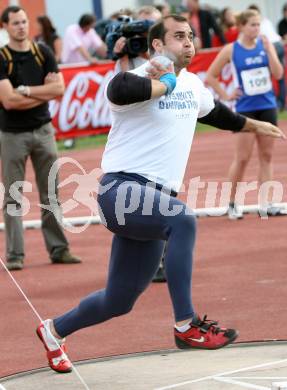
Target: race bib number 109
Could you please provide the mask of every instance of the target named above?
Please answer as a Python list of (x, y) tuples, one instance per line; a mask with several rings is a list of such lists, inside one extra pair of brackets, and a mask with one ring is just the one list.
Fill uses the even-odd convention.
[(262, 94), (269, 92), (272, 88), (272, 84), (269, 69), (267, 66), (243, 71), (241, 73), (244, 91), (246, 95), (251, 96)]

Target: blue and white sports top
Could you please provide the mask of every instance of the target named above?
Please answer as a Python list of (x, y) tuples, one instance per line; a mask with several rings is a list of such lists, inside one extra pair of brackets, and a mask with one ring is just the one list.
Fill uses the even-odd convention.
[(273, 90), (271, 75), (269, 69), (269, 62), (267, 54), (264, 48), (262, 40), (258, 38), (255, 49), (248, 49), (242, 46), (238, 40), (233, 45), (232, 66), (235, 85), (242, 90), (243, 94), (236, 102), (235, 108), (237, 112), (249, 112), (268, 109), (277, 108), (276, 99)]

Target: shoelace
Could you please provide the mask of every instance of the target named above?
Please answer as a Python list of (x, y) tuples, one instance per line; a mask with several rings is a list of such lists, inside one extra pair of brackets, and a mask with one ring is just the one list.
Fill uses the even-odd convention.
[(62, 356), (64, 355), (61, 356), (57, 358), (52, 358), (52, 361), (55, 366), (57, 366), (61, 364), (66, 362), (68, 359), (66, 355)]
[(194, 325), (197, 327), (204, 333), (207, 333), (210, 329), (213, 333), (217, 334), (220, 332), (225, 332), (225, 329), (221, 329), (218, 325), (218, 321), (208, 320), (206, 315), (205, 314), (202, 320), (200, 318), (199, 321), (200, 321), (198, 325)]

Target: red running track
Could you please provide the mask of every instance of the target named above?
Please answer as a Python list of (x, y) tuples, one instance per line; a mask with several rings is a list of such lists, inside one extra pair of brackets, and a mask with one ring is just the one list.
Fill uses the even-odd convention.
[[(200, 314), (208, 313), (209, 318), (216, 319), (226, 326), (233, 326), (240, 330), (240, 341), (244, 341), (287, 338), (285, 325), (287, 317), (286, 304), (287, 293), (286, 272), (286, 229), (287, 217), (274, 217), (264, 221), (255, 215), (249, 215), (241, 221), (230, 221), (224, 217), (218, 218), (203, 218), (198, 220), (198, 235), (196, 247), (193, 286), (193, 295), (196, 309)], [(25, 270), (13, 274), (35, 307), (43, 318), (55, 316), (76, 305), (83, 296), (105, 285), (111, 239), (111, 235), (103, 226), (90, 226), (83, 234), (67, 233), (73, 251), (84, 259), (82, 265), (50, 265), (39, 230), (26, 230), (25, 235), (26, 249)], [(173, 348), (173, 318), (166, 284), (150, 286), (137, 303), (133, 312), (128, 315), (79, 332), (69, 337), (68, 346), (71, 359), (76, 360), (133, 352)], [(5, 270), (0, 270), (1, 297), (0, 346), (0, 377), (10, 374), (46, 365), (43, 349), (35, 335), (35, 330), (38, 320), (17, 290)], [(192, 177), (201, 176), (202, 181), (224, 181), (232, 157), (234, 136), (227, 132), (216, 132), (196, 135), (187, 172)], [(102, 149), (66, 152), (65, 155), (77, 159), (88, 172), (99, 166)], [(286, 142), (277, 140), (274, 159), (275, 178), (283, 183), (286, 193)], [(39, 219), (38, 198), (30, 165), (26, 179), (33, 182), (33, 192), (27, 195), (33, 205), (25, 219)], [(256, 180), (257, 160), (254, 154), (246, 174), (246, 181)], [(72, 194), (77, 184), (72, 184), (61, 189), (61, 196), (64, 203)], [(78, 169), (67, 163), (61, 173), (63, 179)], [(80, 204), (70, 215), (88, 215), (88, 209)], [(254, 190), (247, 197), (247, 203), (257, 203), (257, 195)], [(0, 255), (4, 259), (4, 234), (0, 232)], [(198, 207), (204, 207), (205, 191), (200, 191)], [(183, 200), (187, 194), (182, 194)]]

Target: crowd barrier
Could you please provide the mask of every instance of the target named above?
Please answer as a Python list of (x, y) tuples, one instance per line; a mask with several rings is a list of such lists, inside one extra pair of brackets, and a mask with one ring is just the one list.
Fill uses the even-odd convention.
[[(71, 138), (106, 133), (110, 130), (111, 118), (109, 108), (104, 95), (105, 88), (108, 82), (114, 74), (114, 62), (92, 65), (72, 66), (60, 66), (63, 74), (66, 86), (66, 90), (62, 99), (50, 101), (50, 109), (54, 126), (56, 130), (56, 139)], [(206, 72), (210, 64), (218, 53), (219, 49), (209, 49), (200, 51), (194, 58), (188, 69), (196, 74), (204, 81)], [(222, 70), (221, 78), (222, 84), (228, 93), (233, 89), (231, 68), (228, 63)]]

